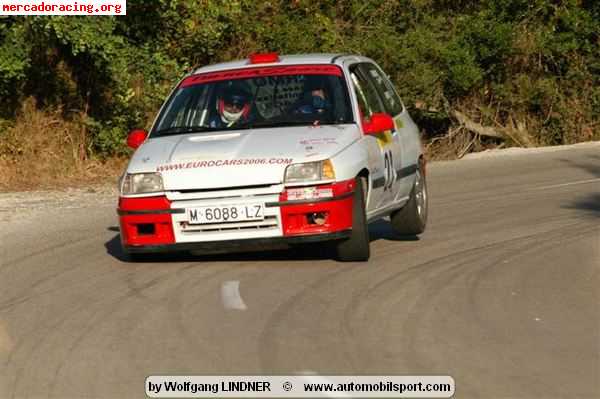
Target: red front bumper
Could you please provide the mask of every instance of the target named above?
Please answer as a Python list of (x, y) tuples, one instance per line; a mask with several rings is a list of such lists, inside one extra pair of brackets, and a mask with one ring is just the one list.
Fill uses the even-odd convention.
[[(280, 206), (283, 232), (284, 236), (291, 236), (308, 234), (331, 233), (347, 230), (352, 228), (352, 208), (353, 200), (352, 196), (355, 186), (355, 179), (332, 184), (319, 186), (319, 189), (330, 189), (334, 197), (314, 200), (287, 201), (286, 191), (280, 197), (280, 202), (276, 205)], [(314, 215), (319, 215), (322, 223), (315, 223)]]
[[(317, 186), (322, 189), (331, 190), (333, 196), (329, 198), (298, 200), (288, 200), (287, 191), (281, 193), (279, 202), (265, 204), (269, 207), (280, 207), (283, 238), (287, 238), (309, 236), (314, 237), (322, 235), (324, 240), (330, 234), (332, 239), (341, 237), (340, 233), (348, 232), (352, 227), (352, 207), (355, 182), (353, 178), (352, 180), (327, 185)], [(176, 243), (172, 220), (172, 214), (184, 210), (171, 208), (171, 202), (164, 196), (157, 197), (133, 198), (120, 198), (118, 211), (121, 229), (121, 241), (125, 248), (140, 249), (144, 247), (168, 247)]]
[(120, 198), (118, 211), (120, 221), (121, 233), (121, 241), (124, 246), (138, 246), (171, 244), (175, 243), (171, 213), (171, 202), (164, 196), (158, 197), (132, 198)]

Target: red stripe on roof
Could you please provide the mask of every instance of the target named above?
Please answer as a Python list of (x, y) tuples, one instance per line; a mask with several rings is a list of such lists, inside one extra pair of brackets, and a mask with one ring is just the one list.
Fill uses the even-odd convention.
[(338, 66), (334, 65), (320, 64), (322, 65), (303, 65), (285, 66), (263, 67), (256, 67), (205, 73), (198, 74), (190, 76), (183, 80), (179, 87), (186, 87), (199, 84), (228, 80), (274, 76), (297, 75), (329, 75), (342, 76), (342, 71)]

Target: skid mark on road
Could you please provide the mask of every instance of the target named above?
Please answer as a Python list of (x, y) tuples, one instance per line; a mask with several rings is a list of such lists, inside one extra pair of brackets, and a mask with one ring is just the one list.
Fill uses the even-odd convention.
[[(208, 359), (214, 364), (225, 364), (226, 360), (222, 353), (215, 345), (200, 334), (203, 328), (195, 328), (194, 321), (185, 316), (185, 312), (188, 308), (184, 302), (186, 295), (193, 291), (195, 295), (204, 293), (202, 289), (198, 291), (197, 287), (209, 287), (211, 282), (215, 280), (219, 281), (223, 278), (222, 275), (230, 272), (230, 267), (217, 267), (208, 271), (207, 265), (202, 265), (202, 269), (194, 268), (192, 269), (184, 268), (190, 272), (200, 270), (208, 272), (193, 273), (183, 279), (178, 279), (178, 282), (171, 287), (166, 297), (169, 298), (167, 305), (169, 316), (169, 322), (183, 341), (182, 345), (189, 349), (188, 351)], [(196, 267), (201, 264), (195, 263)], [(203, 301), (198, 301), (199, 304), (203, 303)], [(199, 325), (206, 325), (206, 322)]]
[(596, 183), (596, 182), (600, 183), (600, 178), (594, 178), (596, 179), (592, 179), (576, 181), (563, 183), (551, 185), (538, 187), (533, 188), (532, 190), (544, 190), (548, 189), (565, 187), (569, 186), (585, 184)]
[[(593, 234), (597, 228), (595, 226), (580, 222), (534, 236), (522, 242), (521, 248), (510, 251), (506, 259), (501, 262), (493, 262), (488, 266), (479, 268), (477, 272), (473, 274), (467, 286), (469, 305), (474, 310), (472, 314), (474, 318), (480, 326), (487, 326), (488, 322), (489, 314), (479, 310), (479, 306), (478, 295), (485, 292), (486, 288), (483, 282), (487, 280), (495, 270), (503, 265), (512, 264), (520, 265), (519, 260), (526, 256), (532, 257), (536, 254), (542, 253), (558, 246), (564, 246), (569, 243), (580, 240), (589, 234)], [(512, 291), (510, 296), (518, 296), (518, 292)], [(491, 329), (488, 333), (494, 333)]]
[[(282, 348), (276, 342), (288, 342), (289, 335), (286, 335), (286, 339), (281, 341), (277, 338), (286, 334), (285, 329), (289, 324), (286, 320), (293, 310), (303, 298), (313, 295), (326, 287), (330, 287), (334, 286), (333, 281), (342, 274), (349, 273), (354, 269), (347, 266), (338, 268), (324, 276), (320, 274), (311, 282), (302, 287), (298, 292), (290, 296), (272, 312), (271, 312), (266, 321), (258, 339), (258, 344), (261, 370), (281, 370), (281, 359), (289, 359), (289, 355), (286, 348)], [(346, 361), (352, 361), (348, 357)]]
[(18, 265), (35, 257), (43, 255), (47, 256), (48, 251), (49, 252), (60, 250), (75, 246), (88, 241), (97, 241), (98, 237), (103, 236), (103, 234), (94, 234), (96, 235), (84, 237), (67, 241), (38, 250), (30, 252), (26, 255), (12, 259), (5, 259), (0, 270), (4, 271), (4, 270)]
[[(490, 309), (481, 302), (489, 290), (486, 277), (494, 270), (507, 267), (503, 260), (508, 255), (510, 260), (517, 260), (526, 256), (531, 257), (539, 252), (543, 252), (559, 244), (564, 245), (565, 231), (553, 230), (529, 238), (520, 242), (513, 241), (488, 252), (485, 260), (479, 259), (474, 263), (472, 258), (459, 269), (452, 269), (427, 277), (428, 284), (413, 307), (419, 311), (412, 312), (404, 323), (403, 335), (408, 340), (404, 347), (402, 358), (411, 360), (411, 364), (430, 370), (443, 363), (448, 355), (459, 353), (464, 356), (478, 352), (471, 349), (483, 344), (487, 350), (496, 357), (501, 358), (498, 347), (506, 352), (506, 348), (514, 348), (514, 335), (505, 331), (499, 323), (497, 313), (490, 313)], [(433, 333), (429, 321), (440, 317), (440, 310), (450, 301), (460, 297), (467, 311), (461, 322), (470, 326), (466, 335), (444, 335)], [(571, 227), (571, 234), (567, 241), (575, 241), (592, 232), (594, 227), (582, 228), (580, 224)], [(445, 352), (433, 351), (422, 343), (439, 339), (444, 336), (448, 346)], [(462, 388), (471, 396), (478, 397), (482, 395), (470, 384)], [(530, 315), (531, 319), (538, 323), (543, 321), (540, 315)], [(464, 293), (459, 296), (455, 295), (458, 289)], [(381, 312), (385, 314), (385, 307), (381, 306)], [(453, 329), (446, 322), (445, 326), (450, 330)], [(511, 292), (511, 296), (517, 296), (516, 292)], [(390, 334), (391, 340), (396, 337)], [(450, 308), (457, 306), (450, 304)], [(504, 273), (513, 273), (511, 270)]]
[(539, 191), (549, 190), (595, 183), (600, 183), (600, 178), (580, 180), (550, 185), (536, 186), (529, 184), (525, 186), (515, 186), (503, 189), (491, 195), (485, 192), (478, 194), (468, 193), (470, 194), (459, 193), (445, 196), (445, 198), (435, 199), (437, 206), (461, 204), (464, 208), (465, 203), (480, 203), (495, 202), (502, 197), (502, 203), (507, 204), (516, 199), (525, 199), (529, 198), (536, 199), (540, 195)]
[(0, 354), (9, 354), (13, 347), (13, 342), (2, 322), (0, 320)]

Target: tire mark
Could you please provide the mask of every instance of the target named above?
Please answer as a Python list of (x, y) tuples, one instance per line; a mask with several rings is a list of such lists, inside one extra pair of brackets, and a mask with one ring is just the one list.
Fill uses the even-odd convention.
[(315, 292), (320, 287), (327, 285), (340, 274), (347, 273), (352, 270), (347, 264), (332, 272), (325, 276), (316, 276), (317, 280), (306, 286), (297, 293), (288, 298), (284, 303), (277, 307), (270, 317), (267, 320), (258, 340), (258, 344), (261, 369), (262, 371), (271, 372), (278, 370), (278, 360), (271, 361), (267, 358), (267, 354), (272, 355), (277, 353), (277, 348), (271, 343), (276, 341), (276, 337), (278, 333), (278, 325), (282, 324), (286, 316), (291, 313), (291, 309), (303, 298)]
[[(540, 236), (550, 236), (550, 240), (554, 237), (561, 237), (564, 233), (557, 230), (543, 233), (534, 238), (542, 243), (542, 247), (534, 246), (529, 242), (519, 245), (515, 252), (515, 248), (500, 248), (503, 252), (495, 255), (495, 259), (488, 265), (482, 268), (481, 264), (471, 264), (460, 270), (455, 271), (452, 275), (437, 275), (428, 286), (427, 290), (421, 293), (419, 301), (415, 304), (415, 308), (422, 309), (418, 312), (409, 313), (404, 330), (408, 341), (404, 351), (406, 357), (412, 362), (416, 362), (425, 369), (433, 369), (433, 359), (429, 357), (420, 349), (419, 340), (422, 321), (430, 309), (435, 309), (434, 303), (439, 302), (438, 298), (442, 297), (446, 290), (454, 288), (452, 282), (462, 277), (466, 279), (467, 288), (475, 286), (481, 281), (478, 277), (501, 265), (502, 259), (506, 259), (505, 253), (513, 254), (514, 258), (529, 254), (534, 254), (540, 251), (544, 251), (547, 247), (552, 247), (553, 243), (540, 240)], [(479, 326), (482, 330), (481, 335), (500, 344), (513, 344), (512, 340), (503, 339), (496, 330), (490, 329), (484, 321), (474, 298), (472, 289), (464, 289), (468, 293), (466, 299), (474, 311)], [(463, 273), (467, 269), (474, 269), (475, 275)], [(481, 392), (473, 392), (473, 396), (481, 396)], [(591, 229), (581, 232), (580, 236), (588, 233)]]

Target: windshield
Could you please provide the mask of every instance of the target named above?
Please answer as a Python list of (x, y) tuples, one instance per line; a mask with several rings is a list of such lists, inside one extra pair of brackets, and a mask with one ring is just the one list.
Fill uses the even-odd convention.
[(186, 78), (175, 91), (164, 108), (152, 133), (153, 137), (175, 134), (209, 131), (216, 131), (265, 127), (283, 127), (288, 126), (353, 123), (348, 93), (340, 69), (332, 65), (271, 67), (253, 68), (195, 75)]

